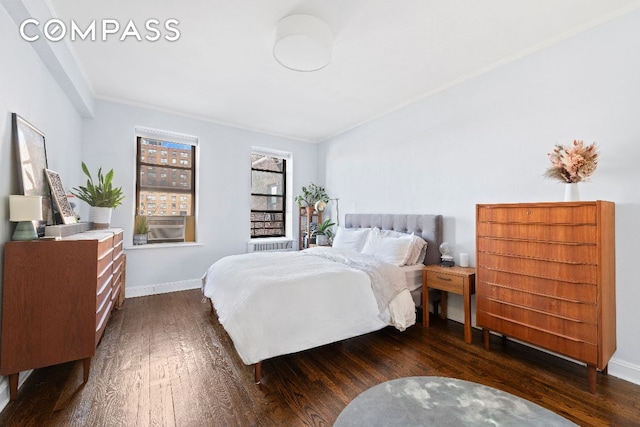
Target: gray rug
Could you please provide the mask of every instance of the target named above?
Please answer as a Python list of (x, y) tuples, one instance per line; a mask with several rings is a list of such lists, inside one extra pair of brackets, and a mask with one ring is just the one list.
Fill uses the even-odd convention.
[(475, 383), (451, 378), (425, 376), (396, 379), (377, 385), (362, 393), (349, 403), (336, 420), (334, 427), (367, 426), (518, 426), (541, 426), (548, 427), (577, 425), (534, 403), (502, 391)]

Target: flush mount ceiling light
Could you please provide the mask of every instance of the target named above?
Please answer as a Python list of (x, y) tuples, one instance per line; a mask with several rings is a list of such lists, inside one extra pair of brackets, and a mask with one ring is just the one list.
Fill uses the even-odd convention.
[(273, 52), (275, 59), (286, 68), (297, 71), (315, 71), (323, 68), (328, 65), (331, 60), (333, 37), (330, 27), (320, 19), (309, 15), (291, 15), (281, 19), (275, 26), (275, 38)]

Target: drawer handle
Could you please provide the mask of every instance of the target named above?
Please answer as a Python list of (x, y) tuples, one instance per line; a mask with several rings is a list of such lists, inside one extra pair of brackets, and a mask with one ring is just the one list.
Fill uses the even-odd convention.
[(452, 281), (452, 279), (448, 277), (436, 276), (439, 280), (448, 281)]

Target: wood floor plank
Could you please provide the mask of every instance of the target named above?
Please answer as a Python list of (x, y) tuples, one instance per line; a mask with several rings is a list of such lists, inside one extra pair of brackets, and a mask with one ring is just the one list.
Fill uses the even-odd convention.
[(17, 400), (9, 403), (0, 415), (0, 425), (7, 426), (244, 426), (331, 426), (344, 407), (360, 393), (384, 381), (407, 376), (441, 376), (458, 378), (494, 387), (527, 399), (559, 414), (582, 426), (640, 426), (640, 386), (607, 375), (597, 374), (597, 394), (588, 393), (585, 367), (510, 341), (504, 344), (500, 337), (491, 336), (491, 352), (483, 349), (481, 331), (473, 330), (473, 344), (464, 344), (462, 324), (432, 317), (431, 328), (415, 325), (402, 333), (391, 328), (310, 350), (263, 361), (263, 384), (254, 385), (252, 367), (244, 365), (238, 356), (230, 339), (207, 304), (202, 302), (199, 290), (127, 299), (122, 308), (114, 312), (93, 360), (89, 381), (82, 385), (82, 363), (69, 363), (36, 370), (19, 391)]

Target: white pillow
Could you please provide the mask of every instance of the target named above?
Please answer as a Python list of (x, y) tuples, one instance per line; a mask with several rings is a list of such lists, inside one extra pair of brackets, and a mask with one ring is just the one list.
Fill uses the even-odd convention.
[(355, 250), (359, 252), (361, 251), (366, 241), (368, 235), (371, 229), (351, 229), (340, 227), (338, 227), (335, 238), (334, 236), (332, 247), (334, 248)]
[(362, 250), (362, 254), (368, 254), (385, 262), (399, 266), (405, 265), (410, 255), (411, 251), (412, 240), (411, 235), (406, 235), (402, 237), (390, 237), (382, 235), (379, 229), (373, 228), (369, 233), (368, 237)]
[(418, 236), (412, 234), (411, 236), (412, 240), (411, 251), (410, 255), (405, 265), (412, 265), (419, 264), (423, 263), (426, 255), (427, 243), (425, 240)]
[(405, 265), (423, 264), (426, 254), (427, 242), (419, 236), (412, 234), (408, 234), (391, 230), (380, 230), (380, 234), (384, 237), (395, 237), (397, 238), (402, 237), (411, 236), (412, 239), (411, 252), (407, 260)]

